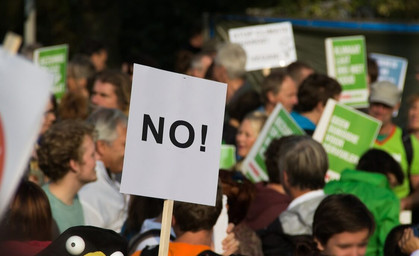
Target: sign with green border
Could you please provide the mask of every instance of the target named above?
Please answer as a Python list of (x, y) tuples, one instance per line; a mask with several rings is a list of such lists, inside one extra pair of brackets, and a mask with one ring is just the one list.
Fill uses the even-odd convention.
[(244, 160), (242, 166), (243, 171), (248, 178), (253, 182), (265, 181), (269, 180), (266, 167), (264, 154), (271, 141), (275, 138), (279, 138), (283, 136), (295, 134), (298, 135), (305, 135), (304, 131), (298, 126), (286, 110), (284, 110), (281, 104), (278, 104), (270, 115), (252, 148)]
[(342, 171), (347, 168), (354, 168), (358, 162), (361, 155), (373, 146), (375, 140), (381, 126), (381, 122), (361, 112), (343, 104), (337, 103), (335, 100), (329, 99), (318, 125), (312, 137), (322, 144), (328, 154), (329, 164), (329, 169), (327, 179), (335, 179), (339, 178)]
[(368, 106), (368, 88), (367, 79), (366, 56), (365, 36), (350, 36), (348, 37), (342, 37), (328, 38), (325, 40), (327, 67), (327, 71), (328, 75), (336, 79), (342, 86), (343, 91), (341, 95), (340, 102), (355, 107), (364, 107)]
[(57, 100), (60, 100), (64, 94), (66, 90), (66, 77), (67, 73), (68, 51), (68, 45), (64, 44), (60, 45), (40, 48), (35, 50), (34, 55), (34, 63), (40, 66), (45, 68), (54, 75), (54, 85), (52, 93), (54, 94)]

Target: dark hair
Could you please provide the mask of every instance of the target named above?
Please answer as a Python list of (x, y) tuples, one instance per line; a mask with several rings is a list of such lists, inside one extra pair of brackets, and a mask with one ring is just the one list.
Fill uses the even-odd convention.
[(222, 188), (223, 194), (227, 196), (228, 212), (229, 221), (236, 225), (240, 223), (245, 217), (252, 201), (255, 195), (255, 188), (253, 183), (244, 176), (241, 172), (235, 171), (230, 171), (221, 169), (219, 172), (219, 177), (221, 181)]
[(367, 208), (356, 196), (349, 194), (334, 194), (326, 197), (319, 205), (314, 214), (313, 221), (313, 237), (319, 241), (322, 245), (326, 245), (328, 241), (333, 235), (345, 232), (357, 232), (368, 228), (369, 236), (373, 234), (375, 227), (374, 219), (372, 214)]
[(108, 83), (113, 85), (114, 91), (117, 97), (119, 108), (124, 112), (128, 110), (130, 102), (131, 86), (131, 81), (130, 77), (126, 74), (120, 71), (114, 70), (105, 70), (98, 73), (95, 78), (95, 81), (100, 81), (104, 83)]
[(399, 185), (403, 183), (404, 178), (404, 174), (400, 165), (391, 155), (384, 151), (379, 149), (370, 149), (361, 156), (357, 165), (356, 169), (365, 171), (370, 172), (380, 173), (385, 175), (389, 174), (393, 174), (396, 178)]
[(279, 184), (281, 183), (280, 178), (280, 173), (278, 161), (281, 147), (282, 145), (283, 140), (279, 138), (274, 138), (270, 143), (264, 154), (265, 158), (265, 163), (267, 170), (270, 182)]
[(221, 212), (222, 208), (222, 194), (220, 181), (217, 190), (216, 205), (212, 206), (189, 203), (177, 201), (174, 203), (173, 214), (176, 221), (176, 227), (178, 227), (180, 231), (185, 232), (189, 231), (196, 232), (202, 230), (211, 230), (215, 224)]
[(267, 94), (270, 92), (277, 94), (281, 89), (283, 83), (287, 75), (284, 70), (280, 69), (282, 70), (276, 70), (267, 76), (263, 81), (261, 85), (261, 98), (262, 102), (266, 104), (269, 100)]
[(409, 256), (409, 254), (405, 254), (401, 252), (401, 250), (398, 244), (400, 240), (403, 235), (404, 230), (411, 227), (411, 225), (405, 224), (403, 225), (399, 225), (394, 227), (388, 234), (385, 241), (383, 253), (384, 256)]
[(128, 208), (128, 214), (126, 222), (126, 229), (123, 231), (123, 235), (126, 236), (140, 232), (143, 223), (145, 219), (153, 218), (158, 216), (162, 213), (163, 207), (163, 199), (154, 198), (141, 196), (131, 195)]
[(279, 138), (283, 141), (282, 147), (286, 150), (280, 152), (278, 161), (281, 178), (281, 182), (283, 182), (283, 173), (286, 172), (289, 185), (301, 189), (307, 189), (314, 190), (323, 188), (325, 184), (325, 175), (328, 169), (328, 160), (326, 152), (321, 144), (310, 137), (306, 135), (291, 135)]
[(370, 84), (371, 84), (377, 81), (378, 76), (379, 72), (379, 68), (377, 64), (376, 60), (370, 57), (367, 57), (367, 61), (368, 75), (370, 79)]
[(303, 81), (298, 90), (298, 103), (295, 107), (295, 110), (300, 113), (308, 112), (313, 110), (317, 105), (320, 101), (324, 106), (328, 99), (336, 96), (340, 94), (342, 90), (341, 85), (334, 79), (326, 75), (320, 74), (315, 73), (310, 75)]
[(39, 186), (32, 182), (24, 180), (23, 179), (18, 187), (9, 209), (4, 218), (0, 227), (2, 239), (22, 241), (36, 240), (41, 241), (48, 241), (52, 240), (52, 226), (53, 220), (50, 205), (47, 197), (44, 191)]
[(55, 124), (42, 136), (37, 153), (39, 166), (46, 176), (48, 176), (52, 181), (56, 181), (65, 176), (70, 169), (70, 160), (74, 160), (78, 162), (82, 162), (83, 149), (82, 146), (85, 136), (90, 136), (93, 140), (95, 137), (94, 127), (86, 123), (79, 120), (65, 120)]

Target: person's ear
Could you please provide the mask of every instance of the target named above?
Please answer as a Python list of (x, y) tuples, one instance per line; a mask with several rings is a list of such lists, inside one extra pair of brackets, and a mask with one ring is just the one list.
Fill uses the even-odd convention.
[(314, 237), (314, 241), (316, 242), (318, 250), (323, 251), (326, 249), (324, 247), (316, 237)]
[(96, 151), (100, 157), (101, 156), (104, 154), (104, 150), (105, 151), (107, 146), (108, 146), (106, 142), (101, 140), (98, 140), (96, 143)]
[(398, 103), (393, 107), (393, 111), (398, 111), (400, 107), (400, 102)]
[(267, 92), (267, 96), (266, 94), (269, 103), (274, 103), (275, 99), (275, 94), (271, 91)]
[(79, 164), (76, 160), (72, 159), (70, 159), (69, 164), (71, 171), (76, 172), (78, 172), (80, 164), (79, 166)]

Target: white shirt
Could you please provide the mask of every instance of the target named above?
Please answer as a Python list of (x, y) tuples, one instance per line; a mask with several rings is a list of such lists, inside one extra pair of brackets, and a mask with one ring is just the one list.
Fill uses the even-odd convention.
[(113, 230), (119, 233), (121, 230), (123, 224), (127, 217), (128, 203), (128, 196), (119, 192), (120, 186), (119, 182), (112, 179), (109, 176), (102, 161), (97, 161), (96, 163), (97, 181), (84, 185), (78, 194), (83, 208), (85, 224)]

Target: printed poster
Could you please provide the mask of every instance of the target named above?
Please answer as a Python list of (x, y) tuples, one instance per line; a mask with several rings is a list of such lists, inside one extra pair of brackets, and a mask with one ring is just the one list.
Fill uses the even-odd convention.
[(333, 99), (329, 99), (318, 125), (313, 135), (313, 139), (321, 143), (327, 152), (329, 161), (329, 167), (327, 179), (338, 179), (342, 171), (346, 168), (354, 168), (363, 154), (372, 147), (378, 134), (381, 125), (380, 121), (350, 107), (337, 102)]
[(328, 75), (336, 79), (341, 85), (343, 90), (341, 95), (340, 102), (353, 107), (364, 107), (368, 106), (368, 88), (367, 79), (366, 56), (366, 51), (365, 40), (363, 36), (350, 36), (348, 37), (343, 37), (327, 38), (325, 41), (326, 50), (327, 70)]
[(283, 22), (279, 23), (276, 23), (229, 29), (229, 37), (231, 42), (240, 44), (245, 50), (247, 55), (246, 70), (247, 71), (266, 69), (278, 67), (283, 67), (297, 60), (297, 55), (296, 51), (292, 26), (291, 22)]
[(246, 176), (253, 182), (265, 181), (269, 180), (266, 167), (264, 154), (272, 139), (294, 134), (299, 135), (305, 135), (304, 131), (296, 124), (294, 120), (282, 106), (281, 104), (278, 104), (270, 115), (252, 148), (243, 162), (242, 167)]

